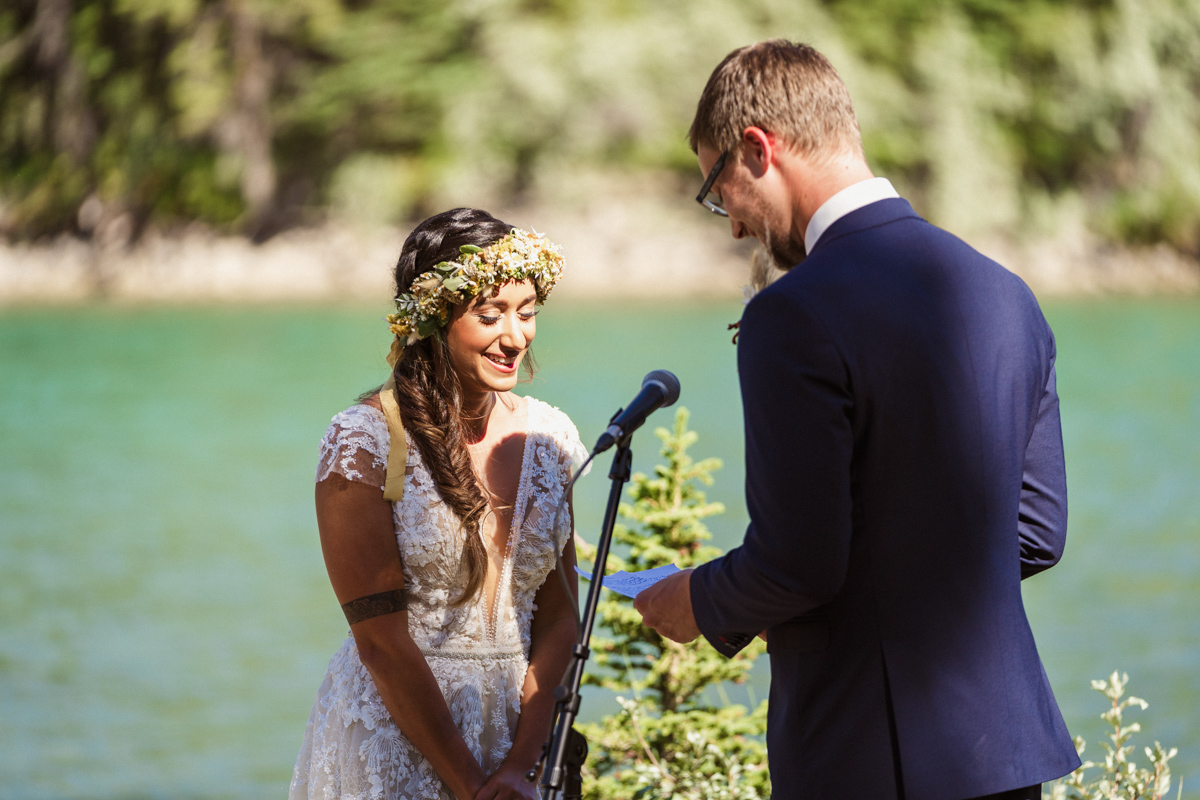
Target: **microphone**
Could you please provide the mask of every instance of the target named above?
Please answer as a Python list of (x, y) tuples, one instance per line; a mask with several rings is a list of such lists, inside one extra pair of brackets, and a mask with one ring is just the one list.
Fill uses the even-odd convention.
[(630, 434), (642, 425), (647, 417), (659, 408), (673, 405), (678, 399), (680, 392), (680, 382), (674, 374), (666, 370), (656, 370), (646, 374), (640, 391), (626, 408), (619, 410), (607, 429), (599, 438), (592, 454), (598, 454), (610, 448), (620, 439)]

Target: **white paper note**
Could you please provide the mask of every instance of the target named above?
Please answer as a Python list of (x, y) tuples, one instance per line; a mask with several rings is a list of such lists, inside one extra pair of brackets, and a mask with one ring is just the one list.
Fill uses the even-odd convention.
[[(602, 581), (602, 586), (621, 595), (632, 598), (636, 597), (638, 593), (670, 575), (682, 571), (674, 563), (662, 567), (631, 573), (624, 570), (605, 576)], [(576, 566), (576, 572), (588, 580), (592, 580), (592, 574), (583, 570)]]

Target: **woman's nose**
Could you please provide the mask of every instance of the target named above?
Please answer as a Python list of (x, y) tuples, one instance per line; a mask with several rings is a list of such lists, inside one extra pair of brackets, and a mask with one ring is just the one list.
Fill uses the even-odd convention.
[(522, 350), (526, 348), (527, 344), (527, 339), (521, 325), (520, 321), (515, 314), (509, 315), (507, 313), (504, 317), (504, 325), (501, 335), (501, 345), (515, 349)]

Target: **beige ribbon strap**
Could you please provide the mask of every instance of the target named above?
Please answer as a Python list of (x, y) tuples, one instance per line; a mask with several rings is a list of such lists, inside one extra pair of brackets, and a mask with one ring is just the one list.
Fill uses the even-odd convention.
[(393, 371), (389, 376), (379, 395), (381, 406), (388, 428), (390, 441), (386, 469), (385, 485), (383, 493), (384, 499), (391, 501), (400, 501), (403, 496), (406, 471), (407, 451), (406, 439), (399, 409), (395, 395), (394, 368), (399, 359), (403, 349), (400, 338), (396, 336), (386, 360)]

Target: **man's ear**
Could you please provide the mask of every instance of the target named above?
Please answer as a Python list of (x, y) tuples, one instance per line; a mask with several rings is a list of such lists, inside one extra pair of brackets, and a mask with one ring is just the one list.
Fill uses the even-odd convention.
[(779, 143), (775, 135), (756, 126), (750, 126), (744, 130), (742, 140), (742, 160), (755, 178), (760, 177), (766, 173), (774, 160)]

